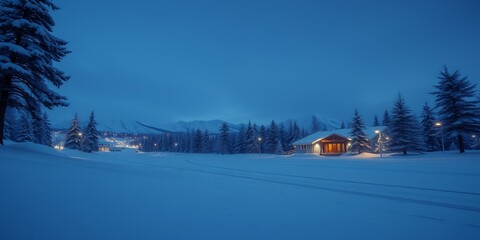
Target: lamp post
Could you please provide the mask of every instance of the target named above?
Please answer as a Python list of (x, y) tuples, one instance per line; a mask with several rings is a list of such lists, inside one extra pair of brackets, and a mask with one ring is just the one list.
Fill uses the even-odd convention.
[(383, 148), (382, 144), (382, 140), (381, 131), (377, 130), (375, 130), (375, 133), (378, 134), (379, 144), (379, 151), (381, 159), (383, 157), (382, 152), (382, 148)]
[(436, 121), (435, 126), (440, 127), (441, 131), (441, 136), (442, 148), (442, 152), (446, 151), (445, 150), (444, 145), (444, 137), (443, 128), (443, 124), (441, 122), (437, 122)]
[(258, 142), (259, 154), (261, 154), (261, 145), (262, 137), (259, 137), (257, 138)]

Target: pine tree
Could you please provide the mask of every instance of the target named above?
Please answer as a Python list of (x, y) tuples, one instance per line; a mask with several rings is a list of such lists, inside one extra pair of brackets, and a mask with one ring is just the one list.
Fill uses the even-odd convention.
[(15, 137), (17, 132), (18, 132), (18, 125), (17, 127), (18, 118), (16, 109), (15, 109), (8, 107), (6, 112), (5, 121), (5, 136), (4, 134), (5, 139), (9, 139), (13, 141), (15, 141)]
[(373, 127), (377, 127), (380, 126), (380, 123), (376, 114), (374, 117)]
[(84, 131), (83, 135), (83, 139), (82, 150), (86, 152), (94, 152), (98, 151), (99, 147), (98, 142), (99, 137), (98, 136), (99, 134), (97, 129), (96, 126), (95, 116), (93, 110), (90, 115), (89, 121)]
[(75, 116), (72, 121), (71, 125), (68, 131), (67, 130), (67, 134), (65, 142), (65, 148), (73, 149), (77, 150), (81, 150), (82, 134), (80, 129), (80, 125), (78, 117), (78, 114), (75, 114)]
[(246, 131), (245, 126), (242, 125), (236, 135), (235, 147), (234, 152), (237, 153), (245, 153), (246, 151)]
[(256, 143), (256, 138), (254, 130), (250, 121), (248, 123), (245, 135), (245, 152), (248, 153), (253, 153), (257, 152)]
[(43, 115), (44, 129), (44, 136), (45, 138), (42, 144), (46, 145), (47, 146), (52, 146), (52, 131), (50, 122), (48, 116), (46, 112), (45, 111)]
[(288, 142), (289, 150), (293, 148), (293, 147), (292, 143), (300, 139), (300, 129), (297, 123), (298, 122), (294, 122), (289, 128), (289, 138)]
[(230, 152), (230, 146), (231, 142), (229, 132), (229, 128), (227, 123), (225, 122), (224, 121), (220, 129), (219, 150), (220, 153), (223, 154), (229, 154)]
[(19, 126), (18, 131), (15, 138), (15, 141), (20, 142), (31, 142), (34, 140), (32, 127), (30, 115), (28, 112), (23, 112), (20, 117), (19, 122)]
[(425, 103), (422, 110), (421, 117), (421, 123), (423, 132), (423, 136), (425, 144), (426, 149), (429, 151), (435, 151), (439, 149), (440, 145), (438, 139), (438, 134), (439, 132), (437, 128), (436, 130), (435, 123), (435, 119), (433, 115), (433, 112), (428, 103)]
[(313, 114), (311, 121), (311, 133), (315, 133), (319, 131), (320, 129), (320, 125), (318, 120), (316, 116), (314, 115)]
[(424, 151), (423, 143), (423, 139), (421, 139), (421, 132), (418, 126), (419, 125), (411, 111), (406, 105), (403, 98), (400, 94), (398, 98), (395, 102), (394, 107), (392, 113), (392, 117), (390, 121), (389, 129), (391, 138), (389, 142), (389, 146), (390, 150), (396, 152), (401, 151), (405, 155), (409, 151), (421, 152)]
[(345, 123), (346, 122), (342, 121), (340, 127), (340, 129), (345, 129)]
[(202, 138), (203, 142), (202, 147), (203, 147), (202, 152), (205, 153), (212, 153), (213, 151), (213, 146), (212, 141), (209, 134), (208, 130), (205, 130), (205, 131)]
[(194, 153), (198, 153), (202, 152), (203, 146), (203, 135), (199, 128), (195, 132), (193, 142), (193, 151)]
[(371, 151), (371, 148), (369, 139), (365, 133), (364, 134), (363, 130), (365, 126), (356, 108), (355, 110), (351, 134), (352, 138), (350, 148), (350, 152), (355, 152), (359, 153)]
[(50, 146), (47, 142), (51, 142), (51, 132), (50, 133), (50, 134), (46, 131), (50, 131), (52, 130), (47, 129), (47, 120), (44, 118), (47, 116), (39, 111), (33, 116), (32, 117), (32, 123), (33, 141), (34, 143)]
[[(280, 125), (278, 133), (278, 142), (281, 144), (282, 148), (282, 155), (284, 150), (285, 151), (287, 148), (289, 143), (288, 142), (288, 137), (283, 123), (280, 123)], [(277, 153), (277, 150), (276, 151)]]
[(266, 139), (267, 131), (265, 126), (263, 125), (261, 125), (257, 138), (258, 142), (259, 152), (261, 153), (265, 153), (266, 151)]
[(267, 135), (265, 141), (265, 152), (270, 153), (275, 153), (276, 148), (278, 143), (278, 128), (274, 120), (272, 120), (270, 125), (268, 129)]
[(469, 82), (466, 77), (462, 77), (459, 71), (457, 70), (453, 73), (449, 73), (446, 65), (440, 75), (438, 84), (434, 86), (437, 90), (431, 93), (436, 97), (435, 103), (436, 103), (435, 107), (438, 111), (445, 135), (453, 138), (457, 138), (458, 148), (460, 153), (465, 152), (464, 136), (466, 136), (480, 132), (480, 111), (479, 100), (475, 98), (475, 89), (476, 85)]
[(52, 35), (54, 21), (48, 10), (55, 10), (59, 8), (49, 0), (31, 0), (27, 1), (9, 0), (1, 0), (0, 5), (0, 144), (3, 145), (5, 121), (5, 113), (8, 106), (29, 112), (32, 116), (42, 105), (50, 109), (55, 106), (67, 106), (66, 98), (49, 89), (50, 84), (59, 88), (68, 78), (63, 72), (53, 66), (54, 62), (60, 62), (65, 55), (69, 53), (65, 46), (66, 42)]
[(382, 126), (388, 127), (390, 124), (390, 120), (391, 122), (390, 116), (388, 110), (385, 110), (384, 114), (383, 115)]

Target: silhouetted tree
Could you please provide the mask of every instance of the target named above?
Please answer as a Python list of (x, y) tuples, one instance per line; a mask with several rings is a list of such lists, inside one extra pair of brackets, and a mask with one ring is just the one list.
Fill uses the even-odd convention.
[(436, 103), (435, 107), (438, 111), (440, 119), (443, 125), (443, 129), (446, 135), (453, 138), (457, 138), (458, 148), (460, 153), (465, 152), (464, 135), (469, 136), (467, 135), (478, 133), (480, 128), (480, 112), (479, 101), (475, 97), (475, 89), (476, 85), (469, 82), (466, 77), (462, 77), (458, 70), (452, 73), (449, 73), (446, 65), (440, 73), (438, 84), (434, 86), (437, 90), (431, 93), (436, 97), (435, 103)]
[(52, 35), (54, 21), (48, 11), (59, 9), (49, 0), (14, 0), (1, 0), (0, 5), (0, 144), (3, 144), (5, 123), (5, 113), (8, 106), (29, 112), (35, 119), (42, 105), (50, 109), (55, 106), (67, 106), (66, 97), (60, 95), (50, 89), (50, 85), (60, 87), (68, 78), (64, 73), (55, 67), (53, 63), (61, 61), (68, 52), (66, 48), (66, 42)]
[(407, 107), (403, 98), (400, 94), (398, 98), (395, 102), (394, 107), (392, 113), (392, 118), (389, 125), (390, 134), (391, 138), (389, 142), (389, 147), (391, 151), (400, 151), (404, 153), (402, 154), (407, 154), (408, 151), (413, 151), (420, 152), (424, 151), (423, 142), (420, 131), (418, 122), (415, 117), (411, 112), (411, 110)]
[(353, 123), (351, 133), (352, 138), (350, 148), (350, 152), (357, 152), (359, 153), (371, 151), (370, 141), (366, 134), (362, 131), (365, 127), (365, 126), (356, 108), (355, 111), (353, 119)]

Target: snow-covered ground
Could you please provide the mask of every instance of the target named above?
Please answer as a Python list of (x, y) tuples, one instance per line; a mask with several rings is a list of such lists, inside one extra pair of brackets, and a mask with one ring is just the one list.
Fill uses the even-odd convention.
[(59, 152), (38, 145), (7, 142), (5, 146), (0, 146), (0, 239), (233, 239), (476, 239), (480, 239), (480, 152), (456, 153), (438, 153), (380, 158), (368, 155), (345, 157), (250, 155), (216, 155), (119, 152), (90, 154), (67, 150)]

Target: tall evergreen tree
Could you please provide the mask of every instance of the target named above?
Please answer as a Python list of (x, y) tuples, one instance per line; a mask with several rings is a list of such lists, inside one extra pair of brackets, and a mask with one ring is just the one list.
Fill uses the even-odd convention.
[(257, 138), (258, 142), (259, 152), (261, 153), (265, 153), (266, 151), (266, 139), (267, 131), (265, 126), (261, 124)]
[(311, 133), (315, 133), (319, 131), (320, 131), (320, 124), (316, 116), (314, 115), (313, 114), (311, 121)]
[(403, 154), (407, 154), (408, 151), (420, 152), (424, 151), (423, 143), (423, 139), (421, 139), (421, 132), (419, 128), (419, 125), (411, 111), (406, 105), (403, 98), (400, 94), (396, 101), (395, 101), (389, 128), (391, 138), (389, 142), (389, 147), (391, 151), (396, 152), (403, 152)]
[(346, 122), (342, 121), (340, 127), (340, 129), (345, 129), (345, 123)]
[(198, 153), (202, 152), (203, 146), (203, 135), (199, 128), (195, 132), (193, 142), (193, 151), (194, 153)]
[(28, 112), (23, 112), (20, 117), (19, 122), (19, 126), (18, 131), (16, 135), (15, 140), (19, 142), (31, 142), (34, 140), (32, 126), (31, 122), (32, 122), (30, 115)]
[(289, 127), (289, 137), (288, 144), (289, 148), (293, 148), (293, 147), (292, 143), (300, 139), (300, 135), (301, 135), (300, 131), (301, 131), (296, 121)]
[(82, 136), (80, 125), (78, 117), (78, 114), (75, 114), (70, 127), (68, 131), (67, 130), (67, 134), (65, 142), (65, 148), (73, 149), (77, 150), (81, 150)]
[(427, 150), (430, 151), (435, 151), (439, 149), (440, 145), (438, 139), (438, 129), (436, 129), (435, 124), (435, 120), (432, 109), (430, 107), (426, 102), (422, 109), (421, 118), (421, 122), (423, 133), (424, 144)]
[(209, 133), (206, 129), (203, 135), (203, 139), (202, 137), (203, 142), (202, 147), (203, 147), (202, 152), (205, 153), (212, 153), (213, 151), (213, 146), (212, 141)]
[(6, 110), (8, 106), (27, 111), (32, 115), (43, 105), (49, 109), (55, 106), (67, 106), (66, 97), (60, 95), (50, 89), (49, 85), (59, 87), (69, 78), (61, 71), (52, 65), (56, 62), (60, 62), (67, 53), (66, 42), (52, 35), (54, 21), (48, 11), (59, 9), (51, 0), (1, 0), (0, 5), (0, 144), (3, 144)]
[(381, 126), (380, 125), (380, 123), (378, 119), (377, 115), (374, 116), (373, 127)]
[(355, 152), (359, 153), (371, 151), (371, 148), (369, 139), (365, 133), (364, 134), (363, 130), (365, 126), (356, 108), (355, 111), (353, 119), (353, 123), (351, 133), (352, 139), (351, 141), (350, 152)]
[(49, 121), (48, 120), (48, 116), (46, 112), (41, 112), (39, 108), (37, 112), (32, 117), (33, 142), (36, 143), (48, 146), (52, 146), (52, 132)]
[(92, 111), (90, 115), (89, 121), (84, 131), (83, 136), (83, 141), (84, 139), (82, 146), (83, 151), (88, 152), (94, 152), (98, 151), (99, 147), (98, 138), (99, 140), (99, 135), (98, 131), (96, 127), (96, 122), (94, 112)]
[(46, 110), (43, 114), (44, 132), (44, 136), (45, 138), (42, 144), (46, 145), (47, 146), (52, 146), (52, 131), (50, 122)]
[(443, 125), (443, 130), (447, 136), (457, 139), (458, 147), (460, 154), (465, 151), (464, 137), (473, 134), (478, 133), (480, 128), (480, 111), (479, 100), (475, 98), (476, 89), (476, 85), (469, 82), (466, 77), (462, 77), (458, 70), (452, 73), (449, 73), (446, 65), (440, 73), (438, 84), (434, 86), (437, 90), (431, 93), (436, 97), (435, 103), (436, 103), (435, 107), (438, 111), (440, 119)]
[(270, 153), (275, 153), (276, 147), (277, 149), (278, 139), (278, 128), (274, 120), (272, 120), (270, 126), (269, 126), (267, 135), (265, 141), (265, 152)]
[(256, 145), (257, 145), (256, 140), (256, 135), (252, 126), (251, 122), (249, 120), (249, 123), (248, 123), (245, 135), (245, 152), (248, 153), (253, 153), (258, 152)]
[(5, 118), (5, 136), (4, 134), (5, 139), (9, 139), (13, 141), (15, 141), (15, 136), (18, 130), (18, 126), (17, 122), (18, 122), (17, 110), (9, 107), (8, 106)]
[(222, 154), (229, 154), (230, 152), (230, 146), (231, 142), (229, 132), (229, 128), (227, 123), (225, 122), (224, 121), (220, 129), (219, 148), (219, 152)]
[(388, 110), (385, 110), (384, 114), (383, 115), (382, 125), (388, 127), (390, 124), (390, 120), (391, 122), (390, 116)]

